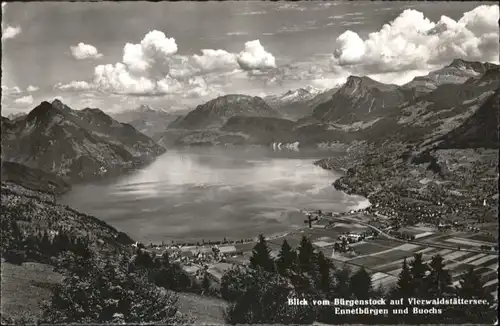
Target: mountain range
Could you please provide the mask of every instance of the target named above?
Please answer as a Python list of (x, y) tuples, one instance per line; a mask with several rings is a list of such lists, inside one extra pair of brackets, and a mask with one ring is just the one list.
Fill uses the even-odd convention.
[(313, 109), (318, 105), (327, 101), (328, 101), (338, 88), (334, 88), (323, 91), (310, 87), (306, 87), (288, 91), (280, 95), (270, 95), (263, 98), (264, 101), (270, 106), (281, 113), (286, 118), (292, 120), (297, 120), (311, 114)]
[(349, 142), (355, 140), (383, 141), (392, 139), (427, 144), (433, 143), (468, 119), (493, 93), (499, 86), (499, 66), (491, 63), (472, 62), (459, 59), (455, 59), (448, 65), (431, 72), (425, 76), (420, 76), (401, 86), (381, 83), (368, 77), (350, 76), (342, 86), (321, 92), (311, 87), (293, 90), (280, 95), (270, 96), (263, 98), (240, 95), (226, 95), (203, 104), (171, 124), (166, 132), (153, 138), (163, 144), (178, 145), (256, 144), (269, 145), (273, 142), (299, 142), (302, 146), (316, 146), (320, 143), (331, 142)]
[(238, 94), (232, 94), (230, 95), (221, 96), (206, 103), (198, 106), (184, 117), (171, 125), (173, 127), (193, 130), (206, 129), (216, 129), (221, 127), (226, 123), (228, 119), (234, 116), (271, 117), (279, 118), (282, 115), (277, 111), (269, 106), (262, 98)]
[(27, 115), (13, 120), (3, 117), (1, 122), (2, 138), (2, 162), (15, 162), (31, 168), (55, 174), (68, 182), (88, 180), (119, 173), (150, 161), (155, 157), (163, 153), (165, 149), (157, 144), (150, 138), (139, 132), (131, 125), (118, 122), (99, 109), (91, 108), (86, 108), (82, 110), (73, 110), (58, 100), (51, 102), (43, 102), (32, 110)]
[[(2, 117), (2, 160), (21, 164), (33, 169), (56, 174), (65, 181), (85, 180), (120, 172), (149, 161), (165, 151), (164, 147), (191, 145), (262, 145), (269, 146), (273, 143), (299, 143), (301, 147), (340, 142), (363, 141), (378, 142), (393, 141), (417, 144), (423, 148), (473, 146), (498, 147), (497, 134), (498, 90), (500, 86), (500, 66), (489, 63), (472, 62), (456, 59), (446, 66), (414, 79), (405, 85), (385, 84), (366, 77), (350, 76), (343, 85), (324, 92), (311, 88), (298, 89), (273, 97), (263, 98), (238, 94), (232, 94), (219, 97), (200, 105), (185, 115), (175, 114), (145, 106), (113, 115), (115, 120), (99, 109), (73, 110), (58, 100), (51, 103), (43, 102), (26, 115), (17, 116), (13, 119)], [(297, 119), (299, 111), (307, 114), (296, 121), (287, 117), (295, 115)], [(291, 108), (295, 105), (297, 115)], [(130, 122), (121, 124), (117, 120)]]
[(165, 130), (170, 123), (182, 117), (182, 114), (171, 113), (165, 110), (159, 109), (155, 109), (147, 105), (142, 105), (135, 109), (120, 111), (116, 113), (111, 113), (111, 116), (118, 121), (122, 123), (127, 123), (131, 125), (140, 132), (150, 137), (152, 137), (157, 134), (165, 131)]

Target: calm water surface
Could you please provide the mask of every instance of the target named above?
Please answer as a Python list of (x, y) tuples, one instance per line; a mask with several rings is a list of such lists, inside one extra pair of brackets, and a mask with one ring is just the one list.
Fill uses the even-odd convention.
[(144, 169), (110, 182), (88, 185), (77, 185), (59, 201), (83, 212), (100, 218), (139, 241), (156, 242), (175, 240), (219, 240), (225, 237), (231, 239), (250, 238), (260, 233), (273, 234), (303, 226), (304, 217), (299, 209), (317, 209), (342, 211), (367, 205), (367, 201), (360, 197), (347, 195), (334, 189), (331, 184), (340, 174), (324, 170), (312, 164), (316, 159), (335, 154), (322, 152), (276, 152), (262, 148), (232, 149), (211, 148), (200, 149), (170, 150)]

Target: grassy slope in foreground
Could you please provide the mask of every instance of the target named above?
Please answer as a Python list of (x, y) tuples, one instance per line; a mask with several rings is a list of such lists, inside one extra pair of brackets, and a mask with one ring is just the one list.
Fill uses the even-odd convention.
[[(34, 234), (45, 231), (49, 232), (63, 228), (70, 234), (90, 239), (91, 248), (103, 256), (108, 252), (126, 250), (125, 246), (134, 242), (131, 238), (97, 218), (80, 213), (70, 208), (55, 204), (52, 195), (28, 189), (10, 182), (2, 182), (1, 189), (1, 207), (2, 215), (1, 246), (2, 256), (8, 247), (12, 238), (9, 228), (3, 227), (12, 221), (16, 222), (22, 232), (26, 234)], [(37, 262), (27, 262), (19, 266), (4, 262), (2, 258), (2, 300), (1, 311), (2, 317), (37, 317), (40, 312), (40, 302), (50, 297), (50, 284), (54, 284), (63, 279), (61, 275), (53, 271), (53, 265)]]

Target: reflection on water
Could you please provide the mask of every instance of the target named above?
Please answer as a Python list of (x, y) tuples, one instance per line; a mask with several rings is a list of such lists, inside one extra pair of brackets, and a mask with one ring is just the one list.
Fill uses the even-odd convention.
[(252, 237), (259, 233), (269, 233), (281, 232), (303, 223), (303, 216), (299, 213), (299, 209), (317, 209), (342, 211), (359, 206), (360, 198), (337, 192), (331, 185), (337, 174), (315, 167), (312, 162), (326, 154), (297, 152), (284, 153), (260, 148), (234, 149), (211, 149), (170, 150), (143, 170), (105, 184), (79, 185), (59, 201), (86, 213), (94, 215), (131, 235), (135, 239), (147, 242), (157, 242), (173, 240), (212, 239)]

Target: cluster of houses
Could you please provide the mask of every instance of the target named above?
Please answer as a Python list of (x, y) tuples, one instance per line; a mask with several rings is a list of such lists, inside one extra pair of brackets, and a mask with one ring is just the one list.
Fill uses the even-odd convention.
[(216, 245), (194, 246), (189, 246), (177, 244), (165, 245), (152, 245), (146, 248), (140, 243), (134, 243), (132, 247), (141, 247), (154, 256), (160, 256), (167, 252), (169, 256), (170, 261), (180, 263), (185, 272), (192, 277), (201, 280), (206, 273), (213, 282), (220, 284), (221, 279), (224, 274), (225, 270), (229, 269), (234, 264), (227, 262), (232, 258), (236, 258), (244, 254), (233, 245), (228, 245), (220, 246)]

